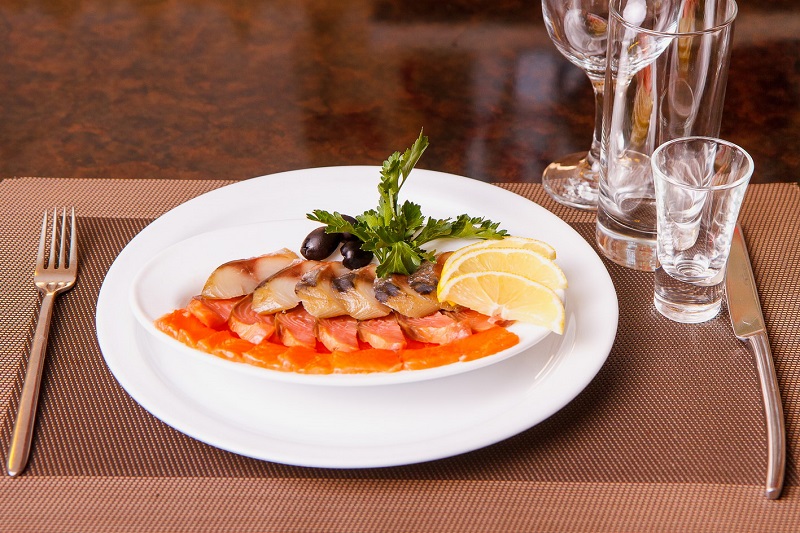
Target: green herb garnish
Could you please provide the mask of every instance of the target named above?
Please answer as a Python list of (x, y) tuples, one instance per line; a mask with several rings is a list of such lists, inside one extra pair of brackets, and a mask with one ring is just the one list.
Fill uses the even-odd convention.
[(352, 224), (336, 212), (332, 213), (322, 210), (315, 210), (306, 216), (311, 220), (326, 224), (326, 233), (337, 233), (348, 232), (359, 238), (363, 243), (360, 248), (374, 253), (379, 262), (376, 273), (381, 278), (393, 273), (410, 274), (416, 271), (423, 260), (433, 261), (435, 252), (422, 249), (423, 245), (433, 240), (443, 238), (466, 238), (499, 239), (507, 235), (506, 231), (498, 228), (499, 224), (483, 218), (463, 214), (454, 219), (436, 219), (423, 216), (420, 205), (407, 200), (400, 204), (398, 200), (400, 190), (428, 144), (428, 138), (421, 133), (415, 143), (402, 154), (395, 152), (383, 164), (381, 171), (381, 181), (378, 187), (380, 197), (377, 209), (369, 210), (355, 217), (358, 223)]

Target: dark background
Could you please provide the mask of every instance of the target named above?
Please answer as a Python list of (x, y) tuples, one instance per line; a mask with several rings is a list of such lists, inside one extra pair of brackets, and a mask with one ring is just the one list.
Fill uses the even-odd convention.
[[(594, 105), (588, 78), (559, 54), (545, 32), (540, 4), (530, 0), (439, 1), (351, 0), (86, 0), (11, 0), (0, 4), (0, 179), (16, 176), (190, 179), (243, 179), (285, 170), (319, 166), (381, 163), (392, 151), (408, 147), (423, 126), (432, 143), (418, 166), (491, 181), (536, 182), (551, 159), (588, 148), (591, 140)], [(747, 149), (757, 162), (753, 182), (798, 181), (800, 169), (800, 4), (797, 0), (740, 0), (721, 135)]]

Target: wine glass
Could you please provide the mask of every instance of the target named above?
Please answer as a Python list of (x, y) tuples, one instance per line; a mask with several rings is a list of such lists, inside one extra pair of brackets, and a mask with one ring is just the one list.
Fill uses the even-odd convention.
[(548, 34), (560, 52), (573, 63), (585, 71), (591, 82), (595, 97), (595, 121), (592, 145), (589, 151), (567, 155), (550, 164), (543, 173), (542, 184), (551, 197), (562, 204), (581, 209), (593, 210), (597, 207), (600, 155), (600, 133), (602, 125), (603, 102), (606, 62), (608, 0), (542, 0), (543, 15)]

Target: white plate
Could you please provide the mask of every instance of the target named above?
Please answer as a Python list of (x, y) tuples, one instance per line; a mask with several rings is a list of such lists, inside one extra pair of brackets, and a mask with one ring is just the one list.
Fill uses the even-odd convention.
[(563, 336), (551, 335), (522, 353), (476, 371), (425, 381), (373, 387), (324, 387), (274, 381), (246, 373), (221, 373), (212, 365), (192, 365), (198, 354), (159, 342), (137, 322), (128, 300), (134, 278), (152, 258), (179, 242), (200, 234), (231, 227), (268, 222), (293, 221), (316, 208), (355, 214), (377, 205), (378, 167), (332, 167), (289, 172), (248, 180), (204, 194), (164, 214), (131, 240), (109, 270), (99, 295), (96, 321), (99, 344), (110, 370), (130, 395), (147, 410), (172, 427), (205, 443), (246, 456), (295, 465), (342, 468), (387, 466), (413, 463), (455, 455), (495, 443), (534, 426), (566, 405), (593, 379), (608, 355), (616, 333), (618, 309), (614, 287), (601, 260), (583, 238), (553, 214), (522, 197), (492, 185), (452, 175), (416, 169), (400, 194), (421, 204), (426, 215), (445, 217), (467, 213), (497, 220), (512, 234), (546, 240), (556, 248), (559, 263), (568, 278), (566, 331)]
[[(278, 371), (230, 361), (191, 348), (155, 328), (155, 320), (177, 308), (185, 307), (191, 298), (200, 292), (207, 278), (216, 267), (228, 261), (256, 256), (286, 247), (298, 249), (306, 235), (321, 224), (305, 219), (289, 221), (265, 222), (229, 227), (188, 238), (169, 247), (147, 263), (133, 280), (130, 296), (132, 310), (140, 325), (159, 341), (170, 345), (173, 350), (189, 351), (195, 356), (191, 364), (215, 365), (220, 372), (244, 372), (264, 379), (311, 385), (340, 386), (363, 386), (386, 385), (439, 378), (481, 368), (501, 361), (531, 347), (551, 333), (547, 329), (528, 324), (517, 323), (508, 328), (521, 338), (515, 346), (492, 355), (471, 361), (451, 364), (429, 369), (361, 374), (334, 374), (320, 375)], [(467, 243), (461, 240), (431, 242), (429, 250), (449, 251)], [(562, 298), (564, 291), (558, 291)]]

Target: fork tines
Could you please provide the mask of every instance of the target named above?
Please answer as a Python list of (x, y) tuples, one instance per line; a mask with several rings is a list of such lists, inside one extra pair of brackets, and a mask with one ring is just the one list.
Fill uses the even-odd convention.
[[(37, 264), (44, 268), (69, 268), (74, 266), (77, 259), (76, 232), (75, 227), (75, 211), (73, 206), (70, 212), (70, 225), (67, 227), (67, 212), (65, 206), (61, 213), (61, 223), (58, 225), (58, 208), (53, 208), (52, 227), (50, 233), (49, 257), (45, 264), (45, 249), (48, 221), (48, 210), (44, 213), (37, 257)], [(69, 237), (69, 257), (65, 259), (65, 244)], [(58, 248), (58, 256), (56, 256), (56, 248)]]

